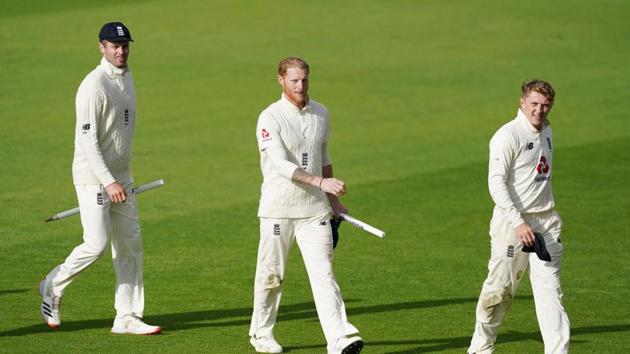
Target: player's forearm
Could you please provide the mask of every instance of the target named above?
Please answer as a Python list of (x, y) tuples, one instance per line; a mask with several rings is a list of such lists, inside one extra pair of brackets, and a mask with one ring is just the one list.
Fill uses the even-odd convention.
[(316, 187), (321, 188), (321, 184), (323, 177), (312, 175), (300, 168), (296, 168), (292, 175), (291, 180), (295, 182), (304, 184)]
[(508, 189), (503, 178), (497, 175), (491, 175), (489, 178), (489, 188), (491, 197), (497, 206), (502, 209), (504, 214), (513, 227), (517, 226), (524, 223), (522, 216), (518, 209), (517, 209), (513, 200), (512, 200)]

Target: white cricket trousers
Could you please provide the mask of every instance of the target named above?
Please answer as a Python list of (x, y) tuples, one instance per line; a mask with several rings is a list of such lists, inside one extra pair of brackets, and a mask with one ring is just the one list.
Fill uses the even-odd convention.
[(289, 250), (295, 238), (301, 251), (309, 279), (320, 323), (328, 344), (332, 343), (334, 339), (359, 332), (356, 328), (348, 322), (344, 303), (337, 282), (333, 273), (332, 263), (333, 257), (332, 232), (327, 213), (316, 217), (293, 219), (260, 218), (260, 239), (255, 280), (253, 312), (249, 335), (259, 337), (272, 335), (273, 330), (283, 289), (284, 277)]
[(494, 353), (494, 345), (500, 325), (505, 317), (516, 294), (518, 286), (529, 265), (530, 280), (534, 298), (537, 317), (544, 344), (544, 354), (567, 353), (569, 345), (570, 323), (562, 301), (563, 295), (560, 284), (560, 277), (563, 248), (560, 238), (562, 222), (557, 212), (553, 210), (540, 213), (523, 215), (525, 222), (529, 224), (534, 231), (542, 234), (551, 258), (550, 262), (540, 260), (534, 252), (530, 253), (522, 251), (522, 243), (508, 221), (496, 209), (490, 225), (491, 247), (491, 256), (488, 266), (488, 275), (483, 285), (476, 310), (476, 327), (467, 353)]
[(55, 295), (62, 296), (65, 288), (84, 270), (105, 253), (108, 245), (108, 239), (111, 232), (111, 239), (112, 259), (116, 276), (115, 299), (115, 308), (117, 312), (116, 318), (128, 316), (142, 317), (144, 305), (143, 272), (143, 255), (136, 198), (132, 191), (132, 183), (123, 184), (128, 196), (125, 203), (111, 203), (104, 187), (100, 185), (75, 185), (80, 209), (81, 222), (84, 230), (82, 243), (73, 250), (63, 263), (54, 268), (47, 276)]

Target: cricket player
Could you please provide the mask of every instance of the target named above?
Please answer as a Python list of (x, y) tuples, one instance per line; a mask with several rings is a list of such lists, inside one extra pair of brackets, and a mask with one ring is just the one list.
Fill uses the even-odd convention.
[(283, 91), (280, 99), (272, 104), (260, 114), (256, 132), (260, 154), (260, 162), (263, 178), (258, 215), (260, 219), (260, 238), (255, 279), (253, 312), (250, 330), (250, 342), (258, 353), (279, 353), (283, 350), (273, 336), (273, 330), (283, 289), (285, 269), (289, 250), (295, 239), (300, 248), (310, 281), (317, 312), (327, 343), (328, 353), (358, 354), (363, 348), (363, 340), (355, 334), (359, 331), (348, 322), (344, 303), (332, 269), (333, 251), (332, 233), (329, 218), (331, 210), (337, 215), (347, 210), (337, 199), (346, 192), (345, 182), (333, 177), (332, 163), (328, 153), (327, 146), (329, 136), (328, 113), (326, 108), (308, 97), (309, 78), (309, 66), (301, 58), (289, 57), (279, 62), (278, 79)]
[(128, 28), (120, 22), (112, 22), (104, 25), (99, 32), (99, 47), (102, 57), (99, 65), (85, 77), (78, 90), (76, 97), (75, 149), (72, 169), (83, 229), (83, 242), (73, 250), (63, 263), (54, 268), (40, 284), (40, 293), (43, 299), (40, 310), (44, 320), (52, 329), (60, 326), (60, 307), (64, 289), (84, 270), (106, 252), (110, 233), (113, 264), (116, 275), (115, 298), (116, 315), (111, 332), (121, 334), (156, 334), (161, 332), (160, 327), (148, 325), (142, 321), (144, 302), (143, 275), (143, 255), (136, 198), (132, 191), (133, 183), (130, 162), (136, 114), (136, 102), (133, 77), (127, 63), (132, 39)]
[[(500, 128), (491, 139), (488, 180), (490, 193), (495, 204), (490, 226), (491, 254), (488, 266), (488, 275), (483, 285), (476, 310), (476, 327), (467, 353), (492, 353), (499, 328), (510, 307), (520, 282), (529, 266), (531, 284), (534, 297), (537, 316), (544, 343), (545, 353), (567, 353), (569, 345), (569, 320), (562, 301), (563, 295), (560, 284), (560, 276), (563, 247), (560, 237), (562, 221), (555, 210), (551, 184), (553, 143), (552, 131), (547, 116), (553, 105), (555, 93), (548, 81), (532, 80), (523, 83), (519, 109), (516, 118)], [(543, 240), (552, 261), (543, 261), (534, 253), (522, 252), (523, 245), (530, 247)], [(541, 240), (535, 242), (535, 232), (542, 236)]]

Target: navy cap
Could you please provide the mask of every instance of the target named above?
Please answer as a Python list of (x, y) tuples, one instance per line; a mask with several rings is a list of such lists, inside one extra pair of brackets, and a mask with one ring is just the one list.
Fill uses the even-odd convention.
[(525, 246), (524, 244), (522, 250), (525, 252), (535, 252), (539, 259), (545, 261), (551, 261), (551, 257), (547, 250), (545, 241), (543, 236), (539, 233), (535, 231), (535, 242), (533, 247)]
[(339, 234), (338, 230), (340, 225), (343, 220), (341, 218), (337, 220), (333, 218), (331, 220), (330, 218), (330, 223), (332, 231), (333, 243), (333, 249), (336, 248), (337, 244), (339, 240)]
[(128, 29), (125, 25), (120, 22), (112, 22), (104, 24), (101, 29), (99, 35), (99, 41), (107, 40), (111, 42), (123, 42), (125, 41), (134, 42)]

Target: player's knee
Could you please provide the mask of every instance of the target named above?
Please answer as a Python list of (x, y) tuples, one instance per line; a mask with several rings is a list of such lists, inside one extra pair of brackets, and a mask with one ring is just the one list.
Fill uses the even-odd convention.
[(273, 271), (266, 271), (258, 277), (258, 282), (262, 285), (265, 290), (269, 290), (279, 288), (282, 284), (283, 280), (279, 272)]
[(508, 305), (512, 302), (513, 298), (510, 285), (503, 288), (493, 289), (484, 289), (481, 294), (480, 299), (480, 304), (481, 308), (488, 318), (492, 318), (497, 308), (502, 305)]
[(87, 247), (84, 248), (84, 251), (92, 256), (97, 258), (102, 256), (107, 250), (108, 248), (108, 243), (106, 242), (91, 242), (86, 244)]

